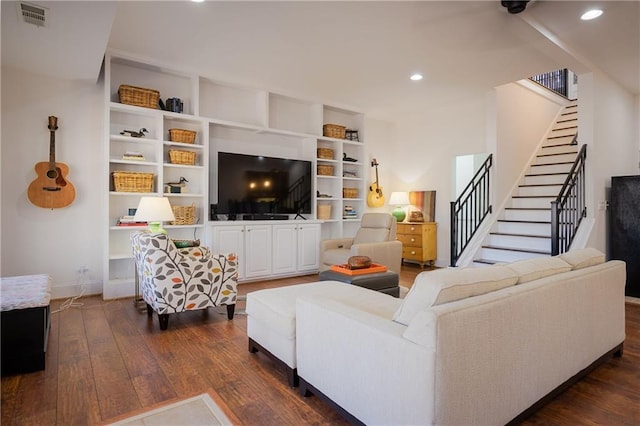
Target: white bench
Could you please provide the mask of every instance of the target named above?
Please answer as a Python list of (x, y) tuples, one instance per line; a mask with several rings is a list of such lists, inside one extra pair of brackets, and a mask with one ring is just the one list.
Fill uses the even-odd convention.
[(402, 301), (386, 294), (337, 281), (321, 281), (313, 283), (295, 285), (251, 292), (247, 294), (246, 308), (247, 318), (248, 349), (252, 354), (259, 351), (286, 366), (289, 385), (293, 387), (298, 386), (296, 345), (296, 300), (300, 297), (318, 297), (334, 299), (362, 310), (376, 312), (384, 307), (385, 313), (390, 305), (389, 299), (397, 300), (397, 304), (391, 303), (393, 307), (392, 314)]
[(1, 338), (2, 344), (1, 353), (2, 361), (1, 365), (2, 375), (36, 371), (45, 369), (45, 358), (50, 321), (51, 278), (47, 275), (30, 275), (2, 278), (0, 280), (0, 306)]

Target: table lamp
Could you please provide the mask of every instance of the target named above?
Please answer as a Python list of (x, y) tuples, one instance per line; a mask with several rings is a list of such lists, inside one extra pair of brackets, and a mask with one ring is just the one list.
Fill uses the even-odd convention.
[(409, 197), (407, 192), (392, 192), (389, 201), (389, 205), (396, 205), (396, 208), (392, 211), (392, 215), (396, 218), (397, 222), (402, 222), (406, 217), (406, 213), (404, 210), (404, 206), (409, 205)]
[(174, 221), (175, 217), (168, 199), (164, 197), (143, 197), (141, 198), (134, 217), (136, 221), (148, 222), (149, 226), (149, 230), (153, 233), (167, 234), (167, 231), (161, 227), (163, 221)]

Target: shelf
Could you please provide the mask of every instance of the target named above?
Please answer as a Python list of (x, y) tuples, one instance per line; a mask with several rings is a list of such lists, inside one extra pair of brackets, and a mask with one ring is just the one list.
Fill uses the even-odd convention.
[(122, 135), (110, 134), (110, 140), (113, 142), (121, 142), (129, 144), (143, 144), (154, 145), (160, 143), (160, 139), (156, 139), (142, 138), (143, 137), (138, 138)]
[(109, 191), (109, 195), (120, 196), (134, 196), (138, 197), (143, 196), (158, 196), (158, 192), (127, 192)]
[(179, 164), (167, 163), (163, 163), (164, 167), (171, 168), (177, 168), (196, 169), (201, 169), (205, 166), (199, 165), (193, 165)]
[(113, 158), (109, 160), (110, 165), (111, 164), (126, 164), (130, 165), (149, 166), (156, 167), (160, 164), (158, 162), (142, 161), (137, 160), (133, 160), (117, 159)]
[(163, 141), (164, 146), (175, 146), (184, 148), (197, 149), (201, 150), (204, 148), (203, 145), (199, 144), (193, 144), (178, 142), (167, 141)]

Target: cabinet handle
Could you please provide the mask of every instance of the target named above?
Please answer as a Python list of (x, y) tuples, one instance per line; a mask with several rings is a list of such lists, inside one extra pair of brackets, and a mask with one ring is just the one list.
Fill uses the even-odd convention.
[(414, 255), (417, 253), (415, 251), (411, 251), (411, 254)]
[(412, 230), (410, 231), (414, 231), (416, 228), (412, 226), (410, 229)]
[(411, 242), (415, 242), (417, 240), (415, 238), (411, 238)]

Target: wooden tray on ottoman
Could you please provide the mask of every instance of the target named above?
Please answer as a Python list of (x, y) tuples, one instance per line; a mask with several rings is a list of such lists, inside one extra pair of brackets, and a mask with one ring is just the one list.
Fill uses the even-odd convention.
[(363, 275), (368, 274), (385, 272), (387, 271), (387, 267), (383, 265), (372, 263), (370, 267), (366, 268), (358, 269), (350, 269), (347, 264), (336, 265), (332, 265), (329, 270), (347, 275)]

